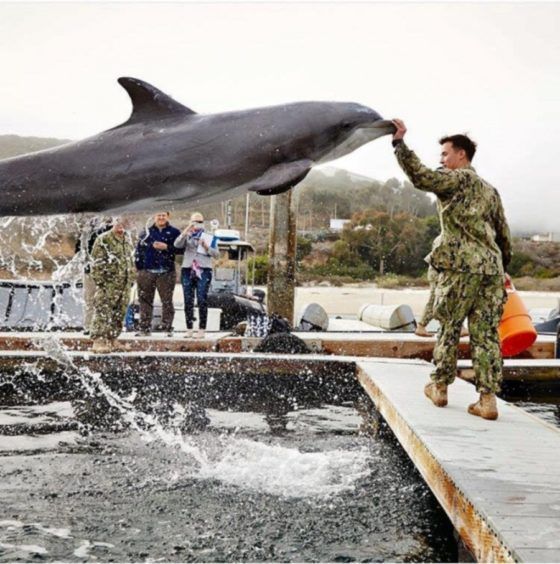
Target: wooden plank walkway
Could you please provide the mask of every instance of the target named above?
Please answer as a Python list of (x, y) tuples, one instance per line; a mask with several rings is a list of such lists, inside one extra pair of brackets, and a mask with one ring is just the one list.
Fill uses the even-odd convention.
[(499, 400), (500, 418), (493, 423), (470, 415), (466, 412), (468, 404), (475, 400), (476, 394), (471, 384), (458, 379), (450, 389), (450, 404), (444, 409), (434, 407), (423, 395), (423, 386), (428, 381), (431, 365), (419, 361), (414, 364), (390, 364), (364, 359), (358, 361), (358, 378), (447, 513), (465, 543), (479, 561), (560, 562), (560, 430), (515, 407)]
[[(431, 360), (435, 343), (435, 337), (427, 338), (419, 337), (411, 333), (363, 331), (328, 332), (296, 332), (295, 335), (304, 340), (313, 351), (331, 355)], [(173, 337), (167, 337), (162, 333), (154, 333), (149, 337), (135, 337), (133, 333), (122, 333), (120, 340), (128, 346), (130, 350), (139, 351), (186, 352), (207, 352), (214, 351), (236, 353), (251, 351), (262, 339), (234, 336), (229, 332), (208, 332), (204, 339), (184, 339), (184, 333), (178, 333)], [(63, 345), (73, 350), (87, 350), (91, 345), (91, 339), (78, 332), (49, 333), (45, 332), (0, 332), (0, 351), (11, 350), (40, 350), (42, 339), (60, 339)], [(538, 359), (554, 359), (556, 337), (552, 335), (540, 335), (534, 345), (519, 358)], [(460, 358), (465, 359), (470, 356), (468, 338), (463, 338), (460, 343), (459, 352)]]
[[(321, 351), (327, 354), (349, 356), (416, 359), (431, 360), (435, 343), (435, 337), (426, 338), (417, 336), (412, 333), (398, 332), (377, 332), (373, 331), (363, 332), (332, 332), (295, 332), (294, 334), (308, 343), (313, 350)], [(552, 359), (555, 354), (555, 336), (549, 335), (540, 335), (535, 343), (520, 356), (531, 359), (535, 358)], [(220, 340), (218, 350), (226, 352), (241, 352), (249, 350), (257, 344), (258, 340), (230, 336)], [(464, 338), (460, 340), (459, 358), (468, 358), (470, 353), (468, 338)]]

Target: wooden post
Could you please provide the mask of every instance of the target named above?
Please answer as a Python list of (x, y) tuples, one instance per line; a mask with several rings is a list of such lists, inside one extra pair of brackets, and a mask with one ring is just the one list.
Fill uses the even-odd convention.
[(297, 204), (297, 197), (292, 189), (282, 194), (271, 197), (270, 218), (269, 253), (269, 260), (267, 294), (267, 306), (269, 314), (276, 314), (285, 318), (293, 325), (294, 319), (295, 282), (296, 254), (297, 237), (296, 230)]

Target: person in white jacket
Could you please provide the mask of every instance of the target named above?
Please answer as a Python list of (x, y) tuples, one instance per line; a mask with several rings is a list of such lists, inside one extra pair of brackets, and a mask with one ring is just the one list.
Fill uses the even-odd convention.
[(204, 235), (204, 218), (201, 213), (196, 212), (191, 215), (190, 223), (181, 233), (174, 242), (174, 246), (179, 249), (184, 249), (181, 273), (181, 282), (183, 286), (185, 314), (187, 330), (186, 337), (189, 338), (193, 337), (194, 308), (194, 296), (196, 291), (199, 319), (199, 329), (195, 336), (197, 338), (204, 338), (206, 329), (208, 308), (207, 303), (207, 297), (212, 278), (212, 260), (219, 256), (215, 238), (209, 243)]

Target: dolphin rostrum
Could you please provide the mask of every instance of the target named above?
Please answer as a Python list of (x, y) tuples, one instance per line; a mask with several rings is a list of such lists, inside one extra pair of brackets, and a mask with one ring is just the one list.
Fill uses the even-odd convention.
[(0, 216), (39, 215), (116, 210), (146, 210), (174, 208), (189, 201), (202, 203), (229, 199), (250, 190), (263, 195), (277, 194), (292, 188), (306, 176), (313, 165), (340, 157), (370, 141), (394, 131), (392, 122), (383, 120), (377, 112), (360, 104), (335, 102), (303, 102), (248, 110), (205, 115), (196, 113), (149, 84), (138, 79), (122, 77), (119, 81), (131, 98), (133, 108), (130, 118), (123, 124), (88, 138), (53, 148), (0, 161)]

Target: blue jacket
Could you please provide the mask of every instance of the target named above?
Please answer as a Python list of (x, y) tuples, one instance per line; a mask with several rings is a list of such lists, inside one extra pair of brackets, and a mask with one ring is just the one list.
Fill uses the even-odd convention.
[[(175, 257), (177, 250), (174, 245), (174, 241), (180, 234), (180, 230), (168, 224), (161, 230), (153, 224), (148, 230), (148, 234), (144, 229), (140, 234), (135, 253), (135, 265), (138, 270), (158, 270), (173, 271), (175, 268)], [(158, 250), (153, 247), (153, 242), (162, 242), (167, 244), (167, 250)]]

